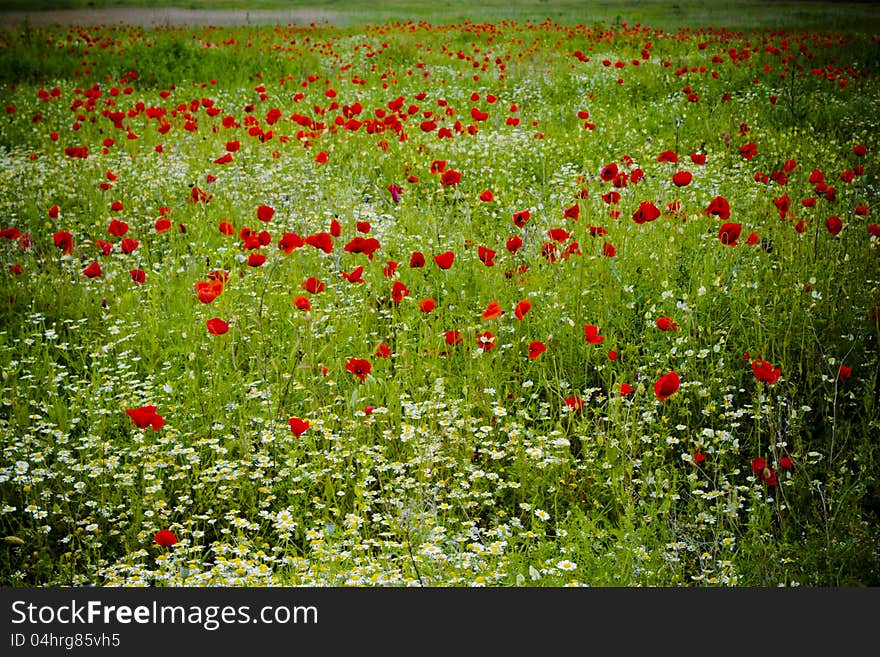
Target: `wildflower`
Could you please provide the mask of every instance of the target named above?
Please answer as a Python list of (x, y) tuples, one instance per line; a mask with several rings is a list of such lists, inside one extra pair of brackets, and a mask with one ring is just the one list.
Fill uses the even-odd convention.
[(722, 244), (730, 246), (737, 246), (742, 227), (741, 223), (724, 223), (719, 230), (718, 237)]
[(273, 207), (266, 205), (258, 205), (256, 212), (257, 217), (260, 221), (267, 222), (271, 221), (275, 213), (275, 211)]
[(487, 330), (477, 335), (476, 337), (479, 350), (484, 352), (493, 349), (496, 343), (496, 338), (493, 333)]
[(130, 417), (135, 426), (142, 429), (149, 427), (157, 431), (161, 429), (164, 425), (164, 418), (156, 413), (157, 406), (143, 406), (127, 410), (125, 411)]
[(528, 346), (528, 357), (533, 360), (540, 356), (541, 354), (545, 352), (547, 348), (546, 344), (540, 341), (531, 341)]
[(680, 378), (677, 372), (673, 371), (657, 379), (654, 388), (657, 399), (662, 402), (667, 400), (672, 395), (679, 390), (680, 384)]
[(450, 269), (453, 263), (455, 257), (453, 251), (446, 251), (446, 252), (436, 255), (433, 258), (435, 262), (440, 269), (446, 270)]
[(501, 316), (504, 312), (500, 305), (497, 301), (490, 301), (486, 308), (482, 314), (482, 320), (489, 320), (494, 319)]
[(604, 341), (604, 336), (599, 335), (599, 331), (597, 325), (590, 325), (588, 324), (584, 326), (584, 340), (590, 344), (598, 344)]
[(309, 420), (305, 420), (298, 417), (291, 417), (288, 421), (292, 434), (298, 439), (309, 428), (310, 424)]
[(218, 318), (211, 318), (206, 321), (207, 330), (214, 335), (222, 335), (228, 332), (229, 328), (229, 324), (226, 322)]
[(371, 372), (371, 364), (367, 359), (354, 358), (350, 358), (345, 365), (345, 369), (350, 372), (363, 383)]
[(774, 369), (770, 363), (761, 359), (756, 359), (751, 364), (754, 375), (757, 380), (768, 385), (775, 385), (781, 375), (781, 371), (778, 367)]

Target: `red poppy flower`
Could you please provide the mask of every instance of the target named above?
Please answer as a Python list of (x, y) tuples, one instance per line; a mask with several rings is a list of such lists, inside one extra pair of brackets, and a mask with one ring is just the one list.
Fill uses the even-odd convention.
[(366, 221), (356, 221), (356, 230), (361, 233), (366, 234), (370, 232), (372, 226), (371, 226), (370, 222)]
[(553, 228), (546, 231), (549, 238), (560, 243), (564, 242), (569, 238), (571, 233), (561, 228)]
[(841, 231), (843, 226), (841, 221), (839, 217), (835, 216), (831, 216), (826, 220), (825, 225), (828, 231), (833, 235), (838, 235)]
[(494, 259), (496, 255), (495, 251), (487, 247), (483, 246), (478, 246), (478, 257), (484, 265), (489, 266), (494, 266)]
[(129, 229), (129, 225), (125, 222), (117, 219), (112, 219), (109, 224), (106, 232), (116, 237), (121, 237), (127, 233)]
[(436, 302), (431, 298), (427, 298), (419, 301), (419, 307), (422, 313), (430, 313), (434, 311), (436, 306)]
[(556, 262), (557, 258), (558, 249), (556, 243), (552, 242), (547, 242), (542, 246), (541, 253), (549, 262)]
[(523, 210), (514, 213), (512, 217), (513, 219), (513, 223), (519, 228), (523, 228), (526, 223), (530, 218), (530, 210)]
[(616, 256), (616, 250), (614, 246), (610, 243), (604, 241), (602, 248), (602, 256), (612, 258)]
[(482, 317), (483, 320), (490, 320), (502, 316), (503, 312), (504, 312), (500, 305), (497, 301), (491, 301), (483, 312)]
[(332, 236), (326, 232), (321, 232), (307, 236), (304, 240), (305, 244), (312, 246), (328, 254), (332, 252), (333, 246)]
[(231, 163), (233, 160), (233, 156), (228, 152), (212, 161), (213, 163), (219, 165), (225, 165)]
[(657, 162), (663, 162), (678, 163), (678, 156), (673, 150), (667, 150), (662, 152), (658, 155)]
[(619, 393), (623, 398), (629, 395), (633, 392), (633, 388), (630, 384), (626, 383), (621, 383), (619, 389)]
[(218, 228), (221, 233), (225, 235), (234, 235), (235, 231), (234, 226), (228, 221), (221, 221)]
[(781, 368), (775, 368), (768, 362), (761, 359), (757, 359), (751, 363), (752, 370), (757, 380), (768, 385), (775, 385), (781, 375)]
[(792, 458), (788, 456), (784, 456), (779, 459), (779, 467), (790, 472), (793, 468), (793, 462)]
[(618, 174), (618, 167), (616, 163), (610, 163), (603, 166), (600, 170), (599, 175), (601, 179), (605, 182), (611, 182)]
[(440, 254), (435, 255), (433, 258), (438, 267), (443, 270), (447, 270), (451, 268), (455, 257), (453, 251), (447, 251)]
[(787, 194), (780, 197), (775, 197), (773, 200), (774, 204), (777, 208), (780, 218), (785, 219), (787, 214), (788, 214), (791, 206), (791, 199)]
[(157, 406), (143, 406), (127, 410), (125, 411), (129, 416), (136, 427), (143, 429), (149, 427), (157, 431), (161, 429), (164, 425), (164, 418), (156, 413)]
[(664, 375), (657, 380), (654, 387), (655, 394), (658, 400), (662, 402), (666, 400), (672, 395), (678, 391), (680, 387), (680, 377), (674, 370), (668, 374)]
[(311, 311), (311, 304), (308, 298), (301, 295), (299, 295), (294, 298), (293, 302), (295, 307), (300, 310), (305, 311)]
[(725, 221), (730, 218), (730, 207), (728, 202), (723, 196), (717, 196), (711, 200), (705, 211), (708, 217), (714, 215)]
[(706, 154), (696, 152), (691, 154), (691, 160), (694, 164), (699, 165), (705, 164), (706, 160)]
[(679, 328), (677, 323), (667, 316), (660, 316), (655, 321), (656, 326), (661, 330), (666, 331), (675, 331)]
[(169, 547), (178, 543), (178, 539), (174, 533), (170, 530), (164, 529), (158, 531), (154, 536), (154, 542), (163, 547)]
[(260, 253), (251, 253), (248, 258), (247, 262), (248, 266), (254, 267), (258, 267), (263, 265), (266, 261), (266, 256)]
[(445, 186), (450, 186), (459, 184), (461, 177), (461, 173), (452, 169), (448, 169), (441, 174), (441, 184)]
[(52, 205), (48, 210), (48, 216), (53, 219), (57, 219), (59, 216), (60, 210), (58, 205)]
[(752, 460), (751, 465), (751, 469), (755, 474), (759, 474), (763, 472), (766, 468), (767, 464), (765, 459), (761, 457), (757, 457)]
[(532, 306), (531, 302), (527, 298), (517, 303), (514, 313), (518, 320), (523, 320), (525, 316), (530, 310)]
[(476, 338), (478, 347), (479, 350), (485, 352), (494, 348), (496, 344), (496, 338), (493, 333), (487, 330), (481, 333), (477, 334)]
[(757, 154), (757, 145), (753, 142), (749, 142), (740, 147), (740, 153), (743, 158), (747, 160), (754, 158)]
[(564, 402), (567, 408), (571, 409), (573, 411), (578, 411), (582, 409), (587, 403), (581, 398), (577, 396), (570, 396), (566, 398), (565, 397)]
[(444, 340), (447, 345), (453, 346), (461, 343), (463, 339), (459, 330), (449, 330), (444, 333)]
[(439, 173), (443, 173), (446, 169), (447, 162), (444, 160), (434, 160), (430, 165), (430, 173), (435, 174)]
[(275, 211), (273, 207), (266, 205), (258, 205), (256, 212), (257, 217), (260, 221), (267, 222), (271, 221), (275, 213)]
[(389, 346), (383, 342), (379, 345), (374, 353), (374, 358), (389, 358), (392, 354), (391, 350)]
[(292, 417), (288, 420), (291, 431), (298, 440), (304, 432), (309, 428), (310, 424), (309, 420), (298, 418), (300, 417)]
[(584, 340), (590, 344), (598, 344), (604, 341), (605, 337), (600, 335), (597, 325), (588, 325), (584, 325)]
[(838, 369), (838, 379), (842, 381), (850, 378), (852, 374), (852, 367), (841, 364)]
[(387, 278), (393, 278), (394, 274), (399, 263), (395, 261), (389, 260), (383, 268), (383, 276)]
[(229, 324), (226, 322), (218, 318), (211, 318), (206, 321), (207, 330), (214, 335), (222, 335), (228, 332), (229, 328)]
[(494, 196), (492, 190), (487, 189), (480, 193), (479, 197), (481, 201), (489, 203), (494, 201)]
[(580, 212), (580, 207), (577, 203), (564, 210), (563, 215), (566, 218), (574, 220), (578, 220)]
[(329, 232), (331, 236), (335, 238), (340, 236), (342, 231), (342, 227), (340, 222), (335, 218), (333, 218), (330, 223)]
[(514, 254), (522, 247), (523, 243), (522, 239), (518, 236), (510, 236), (506, 242), (505, 247), (511, 254)]
[(98, 239), (95, 241), (95, 245), (100, 249), (103, 256), (107, 256), (112, 252), (113, 248), (113, 244), (104, 240)]
[(351, 283), (357, 284), (365, 282), (362, 276), (364, 270), (364, 266), (358, 266), (350, 272), (341, 271), (341, 274), (344, 279)]
[(661, 214), (659, 209), (652, 203), (647, 201), (645, 202), (641, 202), (637, 211), (633, 214), (632, 218), (635, 223), (640, 224), (656, 220)]
[(325, 289), (325, 284), (317, 278), (313, 277), (308, 277), (301, 285), (302, 289), (304, 289), (308, 292), (312, 294), (317, 294), (321, 292)]
[(171, 228), (171, 221), (166, 218), (161, 218), (155, 221), (154, 226), (156, 233), (159, 234), (168, 230)]
[(371, 372), (371, 364), (367, 359), (352, 358), (345, 364), (345, 369), (350, 372), (363, 383)]
[(692, 174), (687, 171), (680, 171), (675, 173), (672, 179), (675, 186), (681, 187), (689, 185), (692, 180)]
[(73, 252), (74, 242), (71, 234), (67, 231), (57, 231), (53, 233), (53, 239), (55, 246), (62, 250), (63, 254), (69, 254)]
[(410, 291), (406, 285), (399, 281), (395, 281), (392, 286), (391, 295), (393, 302), (397, 304), (401, 303), (403, 299), (409, 295)]
[(121, 242), (121, 249), (124, 254), (130, 254), (139, 247), (139, 241), (129, 238), (124, 238)]
[(743, 226), (739, 223), (724, 223), (719, 230), (718, 237), (722, 244), (730, 246), (736, 246)]
[(758, 243), (760, 239), (756, 232), (752, 231), (749, 234), (745, 242), (749, 245), (754, 245)]
[(854, 154), (860, 157), (864, 157), (867, 152), (867, 147), (863, 144), (858, 144), (853, 147)]
[(139, 269), (131, 269), (130, 272), (131, 280), (137, 284), (143, 284), (146, 279), (146, 275), (144, 271)]
[(83, 275), (90, 278), (94, 278), (102, 276), (102, 271), (100, 266), (98, 262), (93, 262), (83, 270)]
[(365, 238), (360, 236), (356, 236), (349, 241), (343, 248), (344, 251), (355, 254), (360, 253), (366, 254), (370, 260), (373, 258), (374, 254), (380, 247), (379, 241), (374, 238)]
[(409, 268), (419, 268), (424, 267), (425, 263), (425, 259), (423, 254), (417, 250), (411, 254), (411, 257), (409, 263)]
[(194, 284), (194, 289), (196, 290), (199, 301), (206, 304), (210, 303), (218, 296), (222, 293), (224, 282), (221, 280), (213, 279), (209, 281), (199, 281)]
[(528, 346), (528, 355), (529, 359), (534, 360), (547, 350), (547, 345), (540, 341), (531, 341)]
[[(278, 243), (279, 249), (284, 251), (287, 254), (291, 253), (294, 249), (301, 247), (305, 244), (304, 240), (295, 233), (285, 232), (282, 236)], [(268, 244), (267, 240), (266, 244)]]

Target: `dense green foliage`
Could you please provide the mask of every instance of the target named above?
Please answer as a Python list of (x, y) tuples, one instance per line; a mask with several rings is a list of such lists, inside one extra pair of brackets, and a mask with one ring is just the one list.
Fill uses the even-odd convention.
[[(601, 585), (878, 585), (880, 276), (876, 197), (878, 190), (878, 36), (831, 30), (756, 30), (548, 20), (224, 28), (28, 27), (3, 33), (0, 152), (0, 320), (1, 583), (14, 584)], [(174, 546), (157, 546), (153, 536), (166, 528), (180, 539)], [(214, 282), (216, 297), (196, 295)]]

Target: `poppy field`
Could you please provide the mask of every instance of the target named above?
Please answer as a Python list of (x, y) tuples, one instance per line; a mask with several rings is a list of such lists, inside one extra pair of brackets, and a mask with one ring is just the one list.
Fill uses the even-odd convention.
[(659, 29), (636, 22), (493, 21), (390, 22), (233, 27), (31, 26), (0, 31), (0, 445), (0, 583), (7, 586), (859, 586), (880, 584), (880, 410), (880, 229), (878, 35), (853, 31), (690, 27)]

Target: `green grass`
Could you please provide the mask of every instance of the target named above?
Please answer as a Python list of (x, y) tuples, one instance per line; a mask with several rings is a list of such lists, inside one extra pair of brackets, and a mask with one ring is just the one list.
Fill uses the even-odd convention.
[[(435, 11), (421, 24), (356, 23), (310, 27), (30, 27), (2, 33), (0, 104), (0, 259), (0, 494), (0, 581), (5, 585), (96, 585), (613, 586), (865, 586), (878, 584), (878, 352), (880, 345), (878, 238), (878, 46), (871, 34), (818, 31), (733, 31), (569, 21), (456, 24)], [(339, 228), (329, 253), (307, 243), (286, 253), (277, 246), (286, 232), (316, 239)], [(219, 270), (229, 274), (219, 297), (202, 303), (193, 288)], [(155, 405), (163, 427), (138, 427), (125, 411)], [(682, 384), (668, 399), (655, 394), (655, 382), (674, 370)], [(379, 240), (374, 257), (344, 250), (358, 235)], [(722, 244), (718, 232), (725, 221), (742, 225), (737, 245)], [(730, 202), (729, 219), (706, 213), (719, 195)], [(345, 367), (353, 357), (371, 362), (362, 381)], [(761, 358), (781, 375), (768, 383), (754, 374)], [(462, 175), (459, 184), (442, 185), (439, 162)], [(153, 538), (169, 528), (181, 542), (163, 548)], [(643, 202), (660, 210), (653, 221), (636, 222)], [(230, 323), (225, 335), (207, 331), (211, 317)], [(600, 175), (611, 163), (627, 176), (614, 182)], [(449, 249), (456, 258), (443, 270), (432, 257)], [(75, 244), (66, 254), (55, 243), (68, 230)], [(690, 185), (672, 184), (680, 169), (694, 174)], [(291, 417), (310, 422), (299, 437), (291, 431)], [(109, 232), (113, 218), (127, 223), (125, 236)], [(527, 356), (534, 340), (548, 347), (537, 359)], [(492, 266), (479, 257), (479, 246), (496, 251)], [(270, 222), (257, 217), (260, 204), (275, 208)], [(585, 341), (587, 325), (595, 326), (603, 342)], [(425, 267), (410, 267), (413, 251), (424, 253)], [(308, 277), (321, 279), (323, 291), (306, 291)], [(668, 332), (655, 323), (665, 315), (678, 325)], [(525, 299), (532, 307), (520, 320), (513, 311)], [(836, 194), (817, 188), (816, 169)], [(515, 253), (505, 247), (514, 235), (524, 242)], [(362, 265), (362, 284), (344, 278)], [(64, 153), (87, 145), (87, 159)], [(492, 301), (505, 313), (483, 316)], [(82, 274), (95, 261), (102, 276)], [(477, 348), (488, 330), (492, 349)], [(139, 244), (123, 253), (123, 236)]]

